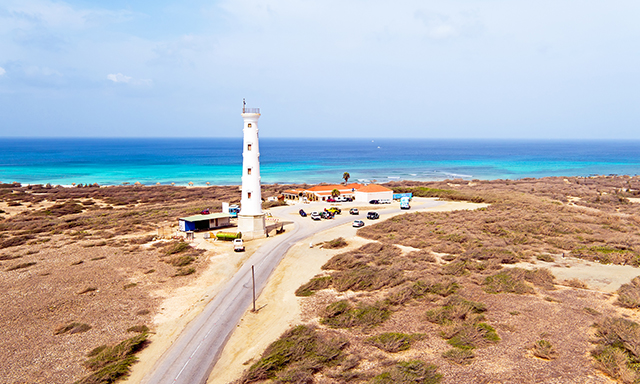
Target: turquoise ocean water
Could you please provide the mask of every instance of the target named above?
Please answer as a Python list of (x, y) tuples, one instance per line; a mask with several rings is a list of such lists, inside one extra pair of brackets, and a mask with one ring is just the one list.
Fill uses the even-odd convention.
[[(459, 178), (468, 179), (516, 179), (528, 177), (561, 176), (580, 176), (617, 174), (640, 175), (640, 141), (544, 141), (500, 140), (354, 139), (290, 139), (260, 138), (261, 174), (263, 183), (301, 183), (340, 182), (343, 172), (350, 172), (353, 181), (436, 180)], [(168, 183), (204, 185), (208, 182), (214, 185), (240, 184), (242, 157), (242, 138), (203, 139), (0, 139), (0, 181), (36, 184), (70, 185), (74, 183), (110, 185), (139, 182), (143, 184)]]

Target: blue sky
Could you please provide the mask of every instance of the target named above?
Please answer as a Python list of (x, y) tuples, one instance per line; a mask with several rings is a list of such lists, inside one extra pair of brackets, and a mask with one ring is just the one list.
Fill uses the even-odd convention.
[(260, 125), (262, 137), (408, 137), (435, 138), (640, 139), (640, 22), (640, 4), (637, 0), (585, 1), (442, 0), (432, 1), (322, 0), (133, 1), (98, 1), (0, 0), (0, 136), (240, 137), (242, 121), (239, 115), (243, 98), (262, 111)]

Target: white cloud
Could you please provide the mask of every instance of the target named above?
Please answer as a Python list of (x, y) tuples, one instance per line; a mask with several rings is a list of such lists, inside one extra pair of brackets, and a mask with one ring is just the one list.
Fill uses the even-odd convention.
[(152, 80), (148, 79), (134, 79), (133, 77), (124, 75), (122, 73), (119, 73), (115, 74), (109, 74), (107, 75), (107, 79), (112, 81), (116, 83), (123, 83), (135, 85), (150, 85), (152, 84)]
[(118, 73), (116, 74), (109, 74), (107, 75), (107, 79), (112, 81), (116, 83), (129, 83), (132, 79), (132, 77), (123, 75), (122, 73)]
[(6, 74), (6, 70), (4, 68), (0, 67), (0, 76), (4, 76), (2, 75)]

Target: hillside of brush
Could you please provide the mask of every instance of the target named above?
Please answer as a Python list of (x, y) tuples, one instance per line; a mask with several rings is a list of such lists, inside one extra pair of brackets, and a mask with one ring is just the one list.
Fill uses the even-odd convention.
[(363, 227), (357, 234), (374, 242), (329, 258), (321, 273), (297, 290), (307, 320), (286, 332), (250, 364), (238, 383), (491, 383), (512, 382), (535, 383), (633, 383), (640, 380), (640, 319), (636, 308), (640, 308), (640, 278), (624, 283), (616, 293), (598, 291), (578, 278), (559, 281), (546, 266), (569, 268), (576, 263), (589, 263), (592, 269), (615, 263), (633, 269), (640, 265), (640, 204), (636, 203), (640, 188), (640, 177), (615, 176), (587, 178), (554, 178), (486, 181), (402, 182), (387, 184), (397, 192), (411, 192), (416, 196), (490, 203), (488, 207), (475, 210), (444, 212), (413, 212)]

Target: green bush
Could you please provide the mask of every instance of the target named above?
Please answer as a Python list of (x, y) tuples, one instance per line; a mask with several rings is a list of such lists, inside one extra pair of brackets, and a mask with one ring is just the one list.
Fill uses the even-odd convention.
[(412, 342), (425, 336), (421, 334), (415, 334), (411, 335), (402, 333), (388, 332), (367, 338), (365, 342), (387, 352), (393, 353), (406, 350), (410, 348)]
[(320, 322), (334, 328), (348, 328), (356, 326), (368, 327), (372, 327), (380, 324), (389, 318), (391, 313), (386, 304), (382, 302), (377, 302), (371, 305), (360, 303), (355, 307), (352, 307), (345, 299), (331, 304), (325, 308), (323, 317)]
[(399, 362), (390, 370), (382, 373), (376, 376), (371, 380), (371, 384), (414, 384), (418, 383), (423, 384), (436, 384), (441, 381), (442, 375), (438, 374), (437, 371), (438, 367), (432, 364), (428, 364), (419, 360), (410, 360), (412, 361)]
[(473, 322), (481, 320), (483, 318), (480, 314), (486, 311), (486, 306), (482, 303), (470, 301), (466, 300), (459, 296), (452, 296), (446, 300), (443, 306), (426, 312), (426, 317), (428, 321), (438, 324), (443, 325), (459, 321), (469, 321)]
[(311, 375), (324, 367), (338, 363), (342, 355), (342, 350), (348, 345), (347, 341), (339, 337), (329, 337), (320, 335), (314, 327), (300, 325), (289, 330), (267, 348), (259, 361), (252, 365), (243, 375), (239, 382), (246, 383), (275, 378), (277, 374), (281, 382), (289, 382), (293, 378), (300, 378), (311, 377)]
[(180, 242), (171, 243), (167, 248), (165, 252), (166, 255), (170, 255), (184, 252), (191, 248), (191, 246), (187, 243), (183, 241), (178, 241)]
[(452, 333), (452, 335), (447, 342), (454, 347), (462, 349), (472, 349), (485, 344), (498, 342), (500, 339), (493, 327), (485, 323), (470, 324), (468, 323), (461, 323), (463, 324), (456, 325)]
[(450, 361), (460, 365), (466, 365), (470, 364), (475, 356), (474, 352), (470, 349), (451, 348), (451, 349), (443, 353), (442, 357)]
[(88, 355), (89, 359), (85, 361), (83, 365), (94, 372), (90, 375), (76, 382), (75, 384), (107, 384), (112, 383), (125, 376), (129, 373), (131, 365), (137, 361), (135, 354), (147, 345), (147, 333), (143, 332), (114, 346), (101, 346), (90, 351)]

